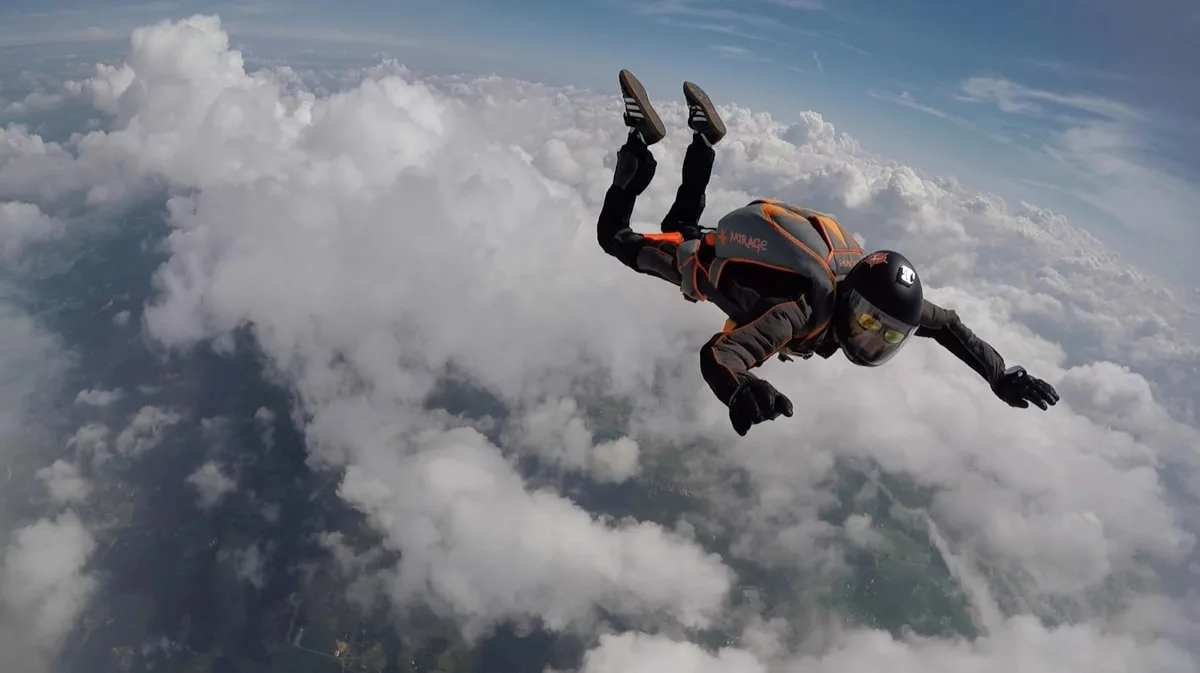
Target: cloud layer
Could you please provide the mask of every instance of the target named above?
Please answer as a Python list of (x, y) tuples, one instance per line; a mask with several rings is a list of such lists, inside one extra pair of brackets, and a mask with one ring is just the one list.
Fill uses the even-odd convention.
[[(1165, 616), (1187, 615), (1185, 597), (1175, 596), (1132, 610), (1108, 609), (1112, 580), (1151, 596), (1159, 592), (1144, 563), (1183, 567), (1193, 550), (1195, 526), (1180, 518), (1179, 501), (1200, 494), (1193, 456), (1200, 434), (1155, 397), (1195, 388), (1163, 373), (1198, 362), (1169, 290), (1151, 290), (1098, 243), (1050, 212), (971, 192), (873, 156), (812, 111), (788, 124), (748, 109), (722, 107), (731, 133), (721, 145), (709, 200), (708, 220), (755, 197), (773, 196), (833, 211), (871, 247), (899, 246), (919, 265), (934, 295), (1006, 355), (1063, 388), (1064, 404), (1046, 414), (1007, 409), (968, 369), (932, 344), (915, 345), (883, 371), (856, 370), (841, 359), (764, 367), (763, 373), (799, 403), (795, 417), (737, 440), (696, 372), (696, 349), (721, 323), (715, 308), (685, 304), (670, 287), (630, 273), (595, 247), (594, 222), (623, 133), (615, 97), (499, 78), (422, 80), (387, 62), (335, 95), (316, 95), (291, 71), (248, 72), (214, 17), (196, 17), (137, 29), (124, 64), (102, 66), (81, 87), (113, 125), (57, 146), (14, 126), (0, 132), (1, 223), (5, 237), (47, 230), (63, 202), (115, 209), (170, 187), (169, 259), (154, 277), (158, 294), (144, 316), (147, 333), (180, 350), (207, 339), (230, 345), (235, 330), (249, 326), (277, 371), (297, 393), (314, 462), (346, 470), (338, 493), (365, 514), (400, 561), (373, 578), (400, 611), (426, 604), (474, 637), (507, 620), (591, 633), (606, 614), (651, 632), (735, 625), (746, 633), (735, 648), (716, 654), (662, 636), (628, 632), (605, 636), (582, 664), (586, 672), (672, 669), (749, 671), (872, 670), (885, 663), (905, 669), (1196, 671)], [(821, 520), (842, 463), (908, 479), (929, 493), (898, 505), (938, 535), (987, 633), (980, 641), (894, 640), (884, 632), (848, 626), (798, 652), (764, 646), (780, 633), (729, 609), (738, 564), (749, 560), (812, 582), (845, 576), (848, 546), (873, 538)], [(516, 459), (531, 456), (604, 484), (620, 484), (654, 471), (693, 484), (708, 507), (660, 522), (602, 517), (566, 495), (523, 478)], [(672, 199), (687, 133), (680, 103), (662, 102), (672, 135), (657, 149), (660, 177), (638, 206), (638, 226), (649, 231)], [(425, 404), (449, 367), (497, 397), (507, 412), (491, 419), (461, 419)], [(147, 406), (111, 443), (126, 456), (148, 450), (174, 413)], [(233, 486), (215, 464), (191, 479), (206, 504)], [(597, 406), (617, 398), (630, 406), (629, 421), (606, 428)], [(724, 558), (705, 547), (696, 529), (717, 529), (730, 544)], [(65, 501), (78, 492), (62, 467), (48, 473)], [(1160, 474), (1170, 467), (1192, 492), (1166, 493)], [(716, 477), (732, 469), (744, 474), (749, 488), (737, 490)], [(1033, 614), (1079, 621), (1056, 629), (1040, 624)], [(80, 391), (80, 404), (103, 404), (104, 391)], [(95, 427), (76, 443), (107, 446)]]

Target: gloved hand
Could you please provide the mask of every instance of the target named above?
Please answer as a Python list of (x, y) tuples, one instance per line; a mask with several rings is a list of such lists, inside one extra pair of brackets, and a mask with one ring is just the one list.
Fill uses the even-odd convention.
[(729, 403), (729, 417), (735, 431), (741, 436), (745, 436), (752, 425), (776, 418), (781, 415), (789, 417), (793, 416), (793, 405), (787, 397), (778, 391), (767, 381), (760, 379), (751, 379), (739, 387), (732, 396)]
[(1043, 410), (1056, 404), (1060, 398), (1059, 394), (1049, 383), (1028, 374), (1022, 366), (1014, 366), (1008, 368), (1002, 376), (992, 386), (993, 392), (1002, 400), (1011, 406), (1019, 408), (1028, 408), (1031, 402)]

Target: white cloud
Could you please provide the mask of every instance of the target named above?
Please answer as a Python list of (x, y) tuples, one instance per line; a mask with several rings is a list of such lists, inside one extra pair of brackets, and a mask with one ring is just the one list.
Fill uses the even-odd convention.
[[(0, 515), (0, 647), (5, 653), (4, 668), (37, 673), (50, 670), (59, 646), (97, 585), (84, 569), (95, 543), (81, 519), (72, 511), (30, 520), (29, 501), (42, 502), (48, 493), (53, 511), (61, 505), (77, 505), (86, 498), (90, 487), (74, 464), (46, 457), (54, 454), (56, 439), (53, 426), (61, 418), (58, 406), (63, 380), (75, 362), (58, 337), (10, 301), (11, 291), (4, 277), (0, 279), (0, 456), (3, 460)], [(0, 204), (0, 213), (33, 215), (26, 223), (48, 224), (38, 208)], [(17, 248), (11, 224), (0, 214), (0, 248), (12, 253)], [(0, 276), (14, 268), (0, 264)], [(32, 238), (47, 240), (45, 230)], [(21, 244), (30, 243), (30, 237), (22, 237)]]
[(64, 94), (40, 91), (34, 91), (29, 93), (20, 101), (11, 102), (0, 111), (0, 116), (6, 116), (11, 117), (32, 115), (46, 112), (56, 109), (66, 101)]
[[(406, 70), (385, 64), (359, 86), (328, 97), (308, 93), (265, 72), (248, 74), (215, 20), (198, 18), (138, 30), (125, 65), (100, 68), (86, 87), (117, 125), (64, 149), (12, 128), (0, 150), (0, 190), (42, 205), (63, 194), (83, 194), (99, 205), (137, 194), (160, 177), (181, 191), (171, 201), (170, 259), (157, 276), (158, 297), (145, 314), (147, 328), (161, 341), (181, 348), (249, 325), (302, 404), (314, 461), (348, 469), (339, 494), (362, 511), (402, 558), (375, 579), (400, 608), (425, 600), (474, 635), (504, 619), (539, 619), (552, 628), (590, 627), (602, 609), (643, 625), (707, 625), (720, 615), (736, 577), (696, 540), (643, 521), (605, 521), (559, 494), (525, 485), (505, 452), (524, 447), (569, 469), (597, 470), (615, 480), (634, 476), (652, 444), (661, 457), (704, 437), (712, 452), (678, 455), (680, 467), (741, 467), (749, 474), (749, 495), (716, 483), (697, 491), (713, 505), (707, 516), (735, 539), (733, 553), (806, 577), (840, 572), (840, 544), (878, 544), (857, 518), (845, 532), (817, 520), (837, 460), (863, 460), (934, 490), (932, 502), (913, 505), (938, 526), (948, 551), (975, 577), (1009, 577), (1031, 611), (1059, 599), (1080, 601), (1146, 559), (1179, 563), (1192, 541), (1157, 476), (1164, 462), (1196, 444), (1196, 429), (1171, 420), (1141, 375), (1096, 361), (1107, 359), (1145, 369), (1195, 357), (1168, 291), (1151, 292), (1100, 245), (1049, 212), (973, 193), (872, 156), (811, 111), (789, 125), (748, 109), (723, 108), (730, 128), (709, 193), (708, 221), (755, 196), (774, 196), (833, 210), (872, 244), (910, 249), (935, 295), (1007, 356), (1072, 393), (1050, 413), (1009, 410), (964, 365), (924, 342), (881, 371), (856, 370), (841, 359), (768, 366), (762, 372), (798, 402), (796, 418), (765, 425), (740, 442), (695, 370), (695, 350), (722, 322), (713, 307), (686, 305), (670, 287), (631, 273), (596, 247), (594, 222), (623, 133), (615, 97), (492, 78), (419, 80)], [(1147, 629), (1138, 639), (1088, 613), (1078, 625), (1048, 632), (1028, 616), (996, 620), (988, 636), (975, 643), (941, 640), (894, 642), (878, 632), (831, 631), (821, 653), (770, 669), (1057, 670), (1116, 662), (1129, 670), (1187, 671), (1182, 655)], [(672, 669), (766, 670), (758, 655), (728, 651), (722, 663), (687, 645), (623, 634), (603, 641), (585, 671)], [(487, 388), (520, 414), (502, 445), (421, 406), (448, 365)], [(672, 135), (658, 147), (660, 177), (638, 206), (637, 227), (652, 229), (673, 196), (687, 131), (680, 102), (661, 105)], [(601, 393), (634, 398), (628, 442), (602, 450), (566, 400), (590, 400)], [(145, 448), (142, 438), (171, 419), (149, 408), (117, 437), (118, 448)], [(104, 441), (103, 425), (81, 429), (76, 444)], [(942, 236), (936, 251), (918, 245), (930, 232)]]
[(203, 464), (187, 477), (186, 481), (195, 488), (198, 494), (198, 503), (201, 508), (207, 510), (215, 506), (227, 495), (236, 490), (236, 482), (224, 473), (221, 466), (209, 460)]
[[(78, 80), (63, 80), (60, 73), (45, 73), (26, 69), (17, 78), (19, 83), (18, 88), (23, 94), (19, 100), (13, 100), (5, 104), (0, 100), (0, 120), (11, 119), (23, 119), (34, 120), (40, 116), (54, 111), (66, 104), (78, 102), (85, 90)], [(0, 34), (0, 43), (4, 43), (4, 37)]]
[(118, 389), (113, 390), (91, 389), (82, 390), (77, 394), (76, 403), (90, 406), (103, 407), (108, 406), (120, 400), (124, 397), (124, 392)]
[(101, 460), (108, 455), (108, 441), (111, 431), (104, 423), (92, 422), (79, 427), (66, 443), (67, 448), (75, 449), (81, 456), (85, 456), (92, 460)]
[(1196, 663), (1162, 640), (1139, 641), (1131, 637), (1105, 638), (1093, 627), (1068, 625), (1049, 630), (1029, 617), (1015, 617), (976, 641), (913, 638), (902, 642), (876, 631), (850, 631), (841, 645), (831, 652), (767, 664), (742, 649), (724, 648), (713, 654), (693, 644), (645, 634), (629, 633), (602, 636), (599, 646), (587, 653), (581, 673), (637, 673), (667, 670), (732, 673), (864, 673), (886, 669), (898, 673), (947, 672), (968, 670), (983, 673), (1004, 673), (1017, 670), (1033, 673), (1057, 673), (1068, 670), (1102, 670), (1126, 673), (1190, 673), (1197, 670)]
[(1032, 88), (998, 77), (972, 77), (962, 83), (963, 100), (989, 102), (1004, 112), (1035, 117), (1049, 124), (1048, 141), (1038, 141), (1037, 153), (1063, 175), (1066, 192), (1110, 215), (1129, 231), (1127, 235), (1143, 260), (1171, 260), (1169, 273), (1175, 282), (1190, 273), (1185, 259), (1161, 248), (1181, 245), (1182, 250), (1195, 250), (1200, 243), (1193, 226), (1193, 214), (1200, 206), (1195, 181), (1180, 175), (1171, 166), (1158, 163), (1160, 141), (1154, 135), (1163, 133), (1166, 122), (1126, 102), (1088, 93), (1065, 93)]
[(134, 414), (129, 423), (117, 436), (115, 442), (115, 449), (124, 456), (133, 457), (153, 448), (161, 442), (169, 428), (183, 419), (182, 413), (149, 405), (142, 407)]
[[(5, 48), (52, 44), (78, 44), (82, 42), (90, 42), (111, 40), (119, 36), (114, 29), (95, 26), (81, 26), (77, 28), (45, 29), (45, 23), (41, 24), (39, 30), (37, 22), (22, 25), (17, 19), (37, 19), (36, 15), (23, 14), (9, 15), (13, 20), (0, 35), (0, 46)], [(111, 15), (103, 18), (112, 19)]]
[(56, 460), (49, 466), (38, 471), (37, 475), (43, 482), (48, 492), (55, 501), (61, 504), (80, 504), (85, 500), (90, 490), (90, 486), (87, 481), (80, 473), (78, 466), (61, 460)]
[(60, 222), (46, 215), (35, 204), (9, 201), (0, 201), (0, 259), (7, 264), (17, 264), (20, 260), (20, 254), (27, 245), (52, 239), (62, 232), (63, 226)]
[(1134, 108), (1122, 102), (1087, 94), (1065, 93), (1054, 92), (1030, 88), (1005, 79), (989, 77), (973, 77), (966, 80), (961, 87), (967, 98), (971, 100), (984, 100), (993, 102), (1005, 112), (1039, 112), (1044, 109), (1038, 104), (1047, 103), (1052, 105), (1080, 110), (1106, 117), (1131, 120), (1140, 118), (1142, 114)]
[(96, 588), (96, 579), (84, 573), (84, 567), (95, 546), (94, 540), (77, 516), (67, 512), (53, 519), (43, 519), (13, 532), (9, 539), (0, 571), (0, 638), (9, 653), (8, 666), (42, 666), (47, 662)]
[(737, 60), (764, 61), (771, 59), (759, 53), (744, 47), (735, 45), (718, 44), (710, 47), (715, 51), (724, 57)]
[[(909, 91), (905, 90), (897, 94), (868, 91), (867, 95), (873, 98), (911, 109), (919, 111), (968, 129), (979, 130), (978, 125), (973, 121), (960, 116), (954, 115), (943, 110), (918, 101)], [(1007, 141), (999, 136), (991, 136), (1001, 143)]]
[(635, 618), (664, 611), (689, 626), (704, 626), (721, 604), (731, 578), (727, 568), (689, 543), (650, 523), (624, 522), (607, 526), (561, 496), (544, 490), (526, 491), (519, 476), (492, 445), (474, 430), (462, 428), (424, 432), (393, 451), (409, 456), (397, 462), (376, 451), (356, 458), (341, 487), (341, 495), (364, 511), (387, 536), (387, 544), (405, 554), (386, 588), (399, 605), (409, 605), (414, 598), (426, 598), (440, 611), (458, 619), (468, 634), (477, 634), (502, 619), (538, 616), (547, 627), (558, 630), (590, 624), (598, 608)]
[(628, 436), (597, 443), (575, 399), (566, 398), (559, 400), (549, 400), (527, 411), (519, 420), (513, 437), (509, 440), (512, 444), (529, 446), (531, 450), (542, 457), (572, 470), (592, 472), (599, 480), (619, 482), (636, 475), (638, 471), (639, 445)]
[(769, 669), (747, 652), (734, 649), (723, 649), (712, 655), (693, 643), (676, 641), (639, 633), (625, 633), (617, 635), (606, 635), (601, 637), (599, 646), (586, 654), (580, 673), (652, 673), (669, 670), (686, 671), (693, 673), (767, 673)]
[(4, 381), (0, 388), (0, 451), (7, 455), (13, 455), (36, 445), (39, 438), (35, 431), (41, 424), (43, 410), (40, 406), (52, 392), (70, 362), (58, 339), (46, 330), (32, 317), (24, 313), (7, 301), (0, 301), (0, 381)]
[[(33, 319), (5, 301), (0, 301), (0, 414), (0, 453), (7, 467), (2, 518), (5, 529), (0, 532), (7, 548), (0, 564), (0, 646), (14, 653), (6, 665), (33, 671), (42, 669), (92, 588), (92, 582), (79, 574), (93, 543), (77, 517), (69, 513), (17, 527), (8, 500), (25, 493), (20, 484), (23, 466), (40, 464), (39, 454), (51, 444), (46, 417), (54, 412), (44, 407), (51, 399), (69, 360), (60, 342)], [(44, 478), (53, 499), (72, 503), (87, 490), (71, 466), (56, 462), (35, 475)]]
[(255, 544), (237, 551), (233, 555), (236, 575), (258, 589), (263, 589), (265, 585), (264, 566), (267, 560), (259, 545)]
[(871, 516), (860, 514), (849, 516), (844, 526), (847, 537), (855, 544), (863, 547), (876, 548), (882, 547), (886, 542), (882, 535), (872, 528)]
[(825, 8), (823, 0), (763, 0), (768, 3), (792, 9), (801, 9), (812, 10)]
[[(808, 28), (803, 21), (786, 21), (777, 16), (758, 12), (754, 6), (748, 5), (735, 9), (721, 3), (704, 0), (653, 0), (649, 2), (628, 3), (627, 8), (641, 16), (651, 17), (658, 23), (714, 32), (719, 32), (749, 39), (761, 39), (765, 34), (773, 42), (790, 45), (794, 43), (796, 36), (819, 40), (861, 55), (871, 55), (868, 51), (839, 38), (834, 34)], [(767, 4), (805, 10), (821, 9), (824, 0), (762, 0)], [(746, 37), (737, 26), (744, 26), (753, 32), (751, 37)]]

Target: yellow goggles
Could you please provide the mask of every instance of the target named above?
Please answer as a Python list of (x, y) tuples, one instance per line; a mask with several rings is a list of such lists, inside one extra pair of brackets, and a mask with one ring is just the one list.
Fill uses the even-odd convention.
[(883, 323), (876, 317), (868, 313), (860, 313), (857, 320), (858, 324), (865, 330), (872, 332), (880, 331), (882, 328), (882, 334), (884, 341), (890, 344), (897, 344), (904, 340), (905, 336), (904, 332), (899, 331), (889, 328), (883, 329)]

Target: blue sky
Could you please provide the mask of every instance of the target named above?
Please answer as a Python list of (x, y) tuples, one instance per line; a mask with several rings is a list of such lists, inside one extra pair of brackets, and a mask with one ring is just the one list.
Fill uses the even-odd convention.
[(175, 2), (152, 3), (59, 1), (51, 12), (33, 0), (8, 0), (0, 14), (0, 45), (102, 38), (111, 30), (122, 40), (137, 23), (202, 11), (220, 13), (233, 38), (253, 49), (270, 42), (304, 42), (314, 50), (384, 51), (419, 70), (493, 72), (603, 90), (614, 89), (616, 70), (629, 66), (658, 97), (677, 96), (681, 79), (700, 81), (715, 99), (765, 109), (785, 121), (802, 109), (815, 109), (871, 150), (934, 174), (955, 175), (964, 185), (1053, 208), (1137, 262), (1190, 285), (1200, 285), (1200, 273), (1188, 259), (1200, 246), (1193, 213), (1200, 212), (1200, 74), (1188, 65), (1200, 63), (1200, 5), (1186, 0), (1012, 0), (995, 4), (957, 0), (652, 0), (419, 0), (330, 3), (300, 0), (257, 3)]

